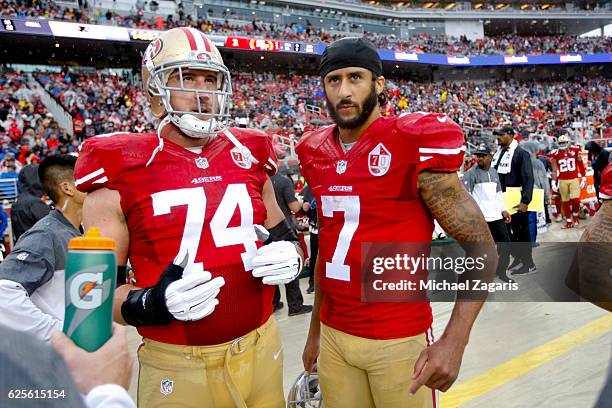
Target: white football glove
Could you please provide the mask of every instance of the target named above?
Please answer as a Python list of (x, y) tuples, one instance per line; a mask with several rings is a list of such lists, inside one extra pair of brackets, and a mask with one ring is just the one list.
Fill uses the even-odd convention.
[(559, 187), (558, 181), (553, 181), (551, 187), (552, 185), (552, 188), (553, 192), (558, 193), (558, 185)]
[(580, 188), (582, 189), (586, 187), (587, 181), (586, 177), (584, 177), (581, 179)]
[(263, 278), (263, 284), (276, 285), (289, 283), (299, 275), (302, 267), (302, 260), (295, 245), (291, 242), (287, 241), (276, 241), (262, 247), (257, 250), (257, 254), (252, 260), (253, 268), (252, 275), (256, 278)]
[(177, 320), (186, 321), (190, 321), (199, 320), (211, 314), (220, 301), (216, 298), (225, 282), (223, 277), (217, 277), (211, 280), (212, 276), (210, 272), (205, 271), (200, 273), (194, 273), (184, 276), (180, 279), (171, 283), (167, 288), (165, 292), (165, 299), (168, 310)]

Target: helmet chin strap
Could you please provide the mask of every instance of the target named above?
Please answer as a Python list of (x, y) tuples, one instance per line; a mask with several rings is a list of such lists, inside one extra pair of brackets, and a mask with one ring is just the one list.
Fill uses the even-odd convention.
[(181, 114), (183, 115), (170, 114), (171, 121), (178, 127), (188, 136), (194, 138), (206, 139), (215, 136), (220, 127), (218, 122), (213, 118), (206, 120), (199, 119), (191, 114)]
[(163, 138), (161, 136), (161, 132), (164, 126), (165, 126), (171, 122), (170, 118), (167, 116), (163, 118), (158, 127), (157, 133), (158, 139), (158, 145), (154, 150), (145, 167), (148, 167), (152, 162), (157, 153), (163, 150), (164, 142), (163, 143)]
[(157, 153), (163, 150), (164, 144), (163, 138), (161, 135), (162, 128), (170, 123), (174, 123), (178, 127), (186, 134), (191, 137), (203, 139), (207, 137), (215, 137), (217, 133), (212, 134), (207, 130), (211, 128), (219, 129), (238, 149), (241, 154), (255, 165), (260, 163), (253, 155), (250, 150), (239, 141), (225, 126), (220, 130), (215, 119), (208, 121), (203, 121), (190, 114), (185, 114), (179, 117), (177, 114), (166, 115), (160, 123), (158, 127), (157, 133), (159, 144), (154, 150), (146, 165), (147, 168), (152, 162)]

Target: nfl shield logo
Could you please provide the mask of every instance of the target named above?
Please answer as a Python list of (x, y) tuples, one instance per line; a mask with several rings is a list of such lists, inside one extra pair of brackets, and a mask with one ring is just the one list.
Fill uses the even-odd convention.
[(370, 173), (375, 176), (382, 176), (387, 173), (389, 169), (391, 161), (391, 154), (385, 146), (380, 142), (369, 154), (368, 164)]
[(173, 381), (168, 379), (165, 379), (161, 381), (160, 386), (160, 392), (164, 395), (168, 395), (172, 393), (173, 391)]
[(347, 165), (347, 161), (343, 160), (341, 160), (337, 162), (336, 171), (338, 174), (342, 174), (346, 171)]
[(207, 159), (203, 157), (198, 157), (200, 158), (195, 159), (196, 166), (199, 168), (204, 169), (208, 168), (209, 166)]
[(235, 164), (240, 167), (244, 169), (248, 169), (251, 168), (252, 162), (245, 157), (244, 156), (237, 147), (234, 147), (230, 152), (232, 158)]

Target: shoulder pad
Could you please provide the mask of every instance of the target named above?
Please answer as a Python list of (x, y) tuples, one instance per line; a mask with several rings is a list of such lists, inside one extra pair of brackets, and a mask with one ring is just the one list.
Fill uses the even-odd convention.
[(296, 151), (297, 153), (315, 150), (317, 149), (334, 129), (334, 125), (327, 125), (329, 126), (324, 126), (312, 131), (305, 132), (300, 139), (296, 147)]
[(445, 134), (454, 133), (461, 136), (461, 140), (463, 137), (461, 127), (446, 115), (439, 113), (415, 112), (410, 114), (400, 115), (397, 119), (397, 128), (400, 132), (415, 135), (429, 136), (433, 134)]
[(455, 172), (459, 170), (462, 164), (466, 147), (464, 137), (461, 128), (445, 114), (418, 112), (398, 117), (396, 127), (398, 135), (407, 140), (416, 153), (415, 158), (418, 162), (411, 184), (416, 195), (418, 182), (417, 177), (420, 172), (427, 170), (441, 172)]
[(95, 136), (84, 141), (79, 148), (79, 154), (75, 168), (75, 185), (80, 191), (88, 192), (104, 187), (111, 188), (112, 183), (116, 181), (120, 172), (128, 168), (146, 164), (146, 163), (157, 143), (157, 138), (155, 134), (119, 132)]

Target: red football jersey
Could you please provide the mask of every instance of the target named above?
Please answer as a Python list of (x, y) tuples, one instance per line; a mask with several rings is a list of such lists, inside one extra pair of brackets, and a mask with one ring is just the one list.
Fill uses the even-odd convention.
[(553, 150), (550, 155), (552, 160), (555, 160), (557, 164), (557, 175), (559, 180), (569, 180), (577, 178), (580, 176), (586, 176), (586, 171), (583, 162), (579, 155), (581, 150), (579, 147), (571, 146), (566, 149)]
[[(395, 118), (379, 118), (363, 133), (355, 145), (345, 154), (341, 148), (333, 126), (323, 128), (303, 136), (297, 148), (303, 174), (316, 198), (321, 225), (319, 236), (320, 285), (324, 294), (320, 320), (325, 324), (352, 335), (375, 339), (388, 339), (412, 336), (425, 332), (433, 320), (429, 302), (363, 302), (361, 298), (361, 242), (432, 242), (433, 219), (418, 195), (418, 174), (425, 169), (455, 173), (461, 166), (465, 149), (462, 129), (444, 114), (413, 113)], [(425, 270), (416, 276), (423, 278)]]
[(262, 224), (267, 216), (261, 192), (269, 174), (275, 172), (276, 157), (268, 137), (259, 131), (231, 128), (232, 132), (252, 153), (260, 164), (256, 165), (245, 159), (228, 139), (221, 135), (214, 139), (197, 154), (164, 138), (164, 147), (155, 157), (150, 166), (145, 166), (159, 142), (155, 134), (113, 134), (94, 137), (83, 142), (75, 170), (76, 186), (82, 191), (87, 192), (103, 187), (118, 191), (129, 231), (129, 258), (139, 287), (147, 287), (155, 284), (163, 270), (180, 253), (189, 252), (190, 258), (184, 274), (209, 271), (213, 277), (222, 276), (225, 282), (218, 297), (219, 304), (212, 314), (199, 321), (187, 322), (174, 321), (169, 326), (141, 327), (138, 332), (143, 336), (164, 343), (195, 345), (207, 345), (223, 343), (241, 336), (263, 324), (271, 316), (274, 287), (263, 284), (261, 279), (252, 278), (250, 262), (259, 245), (253, 224)]

